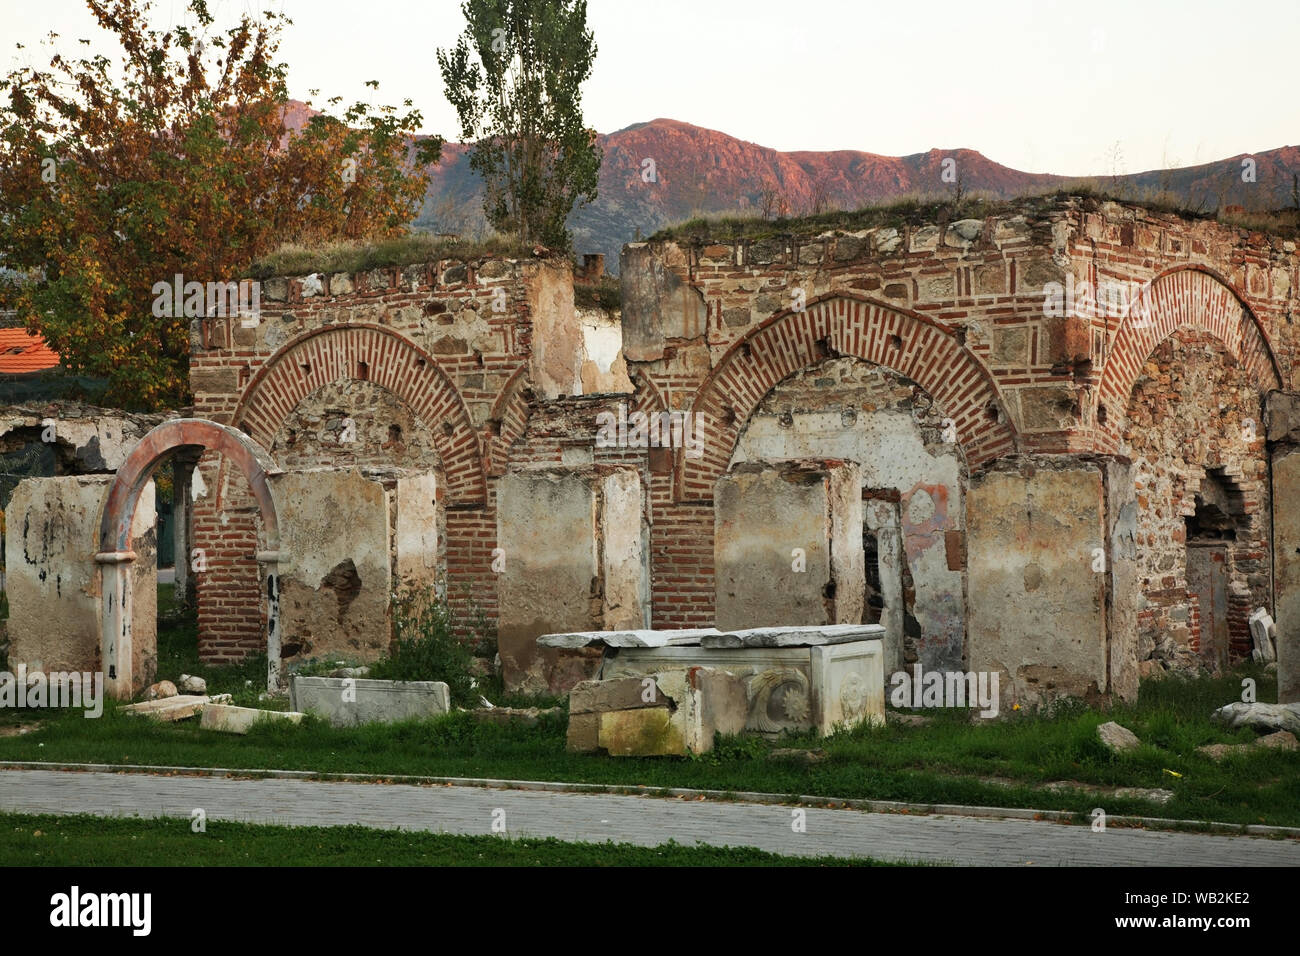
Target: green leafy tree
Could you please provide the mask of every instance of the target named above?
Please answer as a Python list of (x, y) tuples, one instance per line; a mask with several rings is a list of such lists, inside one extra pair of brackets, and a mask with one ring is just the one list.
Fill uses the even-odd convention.
[(283, 17), (243, 17), (231, 30), (218, 30), (204, 0), (189, 0), (189, 23), (164, 32), (150, 27), (146, 0), (87, 0), (90, 11), (121, 47), (120, 59), (98, 54), (75, 58), (55, 53), (47, 69), (16, 69), (0, 80), (0, 261), (0, 308), (14, 309), (32, 331), (41, 332), (69, 371), (108, 381), (103, 401), (134, 408), (175, 407), (188, 399), (189, 311), (156, 309), (154, 287), (179, 275), (204, 285), (236, 281), (255, 259), (287, 241), (377, 237), (403, 231), (423, 201), (428, 182), (427, 162), (436, 161), (441, 141), (436, 138), (412, 145), (421, 114), (358, 104), (337, 116), (301, 114), (291, 125), (285, 66), (275, 61)]
[(484, 180), (484, 214), (497, 231), (514, 233), (522, 240), (564, 249), (571, 244), (566, 221), (575, 204), (594, 202), (601, 156), (595, 133), (584, 125), (581, 107), (581, 85), (590, 75), (596, 51), (593, 35), (586, 27), (586, 0), (466, 0), (461, 7), (468, 25), (454, 47), (436, 53), (448, 100), (458, 113), (463, 141), (474, 142), (469, 164)]

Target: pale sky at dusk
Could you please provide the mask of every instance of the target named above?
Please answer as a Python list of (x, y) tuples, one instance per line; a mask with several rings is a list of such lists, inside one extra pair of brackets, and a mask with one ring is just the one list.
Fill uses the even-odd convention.
[[(1099, 0), (1090, 4), (1021, 0), (930, 0), (901, 3), (805, 0), (794, 3), (757, 0), (589, 0), (589, 21), (600, 49), (583, 100), (588, 123), (604, 133), (658, 117), (671, 117), (778, 149), (852, 149), (894, 155), (967, 146), (1018, 170), (1086, 176), (1190, 165), (1300, 141), (1294, 62), (1300, 34), (1300, 2), (1265, 0), (1247, 5), (1207, 0)], [(296, 21), (284, 34), (279, 57), (289, 64), (291, 94), (302, 99), (318, 88), (318, 106), (330, 95), (398, 104), (408, 96), (425, 116), (425, 131), (456, 138), (455, 114), (443, 98), (434, 49), (451, 45), (464, 24), (456, 0), (210, 0), (220, 24), (250, 8), (283, 11)], [(66, 50), (84, 52), (74, 39), (89, 36), (97, 51), (116, 56), (81, 0), (0, 1), (5, 29), (0, 54), (5, 70), (21, 62), (44, 65), (49, 57), (32, 49), (50, 29), (62, 34)], [(185, 10), (183, 0), (157, 0), (155, 21), (168, 25)], [(362, 85), (371, 78), (380, 81), (378, 94)], [(15, 54), (15, 41), (30, 48)]]

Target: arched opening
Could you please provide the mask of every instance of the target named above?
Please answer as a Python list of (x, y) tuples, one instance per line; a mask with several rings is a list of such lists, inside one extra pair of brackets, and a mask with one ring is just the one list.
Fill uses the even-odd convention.
[(760, 399), (781, 380), (810, 364), (835, 356), (853, 356), (894, 370), (922, 386), (947, 413), (948, 431), (962, 446), (973, 468), (1017, 449), (1017, 437), (991, 375), (950, 330), (931, 319), (839, 292), (808, 303), (804, 310), (778, 313), (731, 346), (696, 396), (691, 410), (705, 439), (703, 454), (695, 458), (678, 453), (674, 494), (677, 501), (708, 501), (717, 478), (726, 470), (741, 424), (748, 419)]
[(438, 430), (420, 418), (402, 397), (372, 380), (342, 379), (319, 387), (299, 401), (283, 420), (270, 447), (284, 474), (275, 480), (285, 482), (286, 544), (296, 561), (281, 567), (281, 661), (286, 668), (313, 657), (359, 665), (389, 651), (392, 595), (432, 589), (445, 598), (446, 512), (438, 503), (445, 490), (445, 474), (438, 450)]
[[(426, 436), (442, 470), (434, 508), (445, 510), (453, 535), (472, 526), (475, 535), (486, 522), (487, 489), (482, 448), (467, 407), (455, 383), (434, 357), (392, 328), (360, 323), (320, 327), (289, 341), (257, 368), (230, 418), (263, 446), (287, 457), (285, 482), (306, 468), (331, 468), (348, 460), (362, 467), (380, 467), (401, 445), (410, 450), (420, 438), (414, 420), (427, 424)], [(257, 510), (238, 469), (230, 469), (215, 455), (206, 455), (199, 470), (207, 492), (195, 504), (197, 539), (216, 541), (223, 576), (201, 579), (197, 603), (203, 661), (235, 661), (261, 648), (258, 618), (243, 612), (254, 589), (265, 588), (250, 557), (257, 533)], [(452, 557), (447, 566), (452, 601), (482, 565)], [(314, 505), (296, 498), (285, 506), (294, 508), (293, 533), (306, 532), (303, 520), (330, 506), (322, 500)], [(339, 561), (319, 571), (302, 548), (293, 547), (297, 570), (313, 575), (316, 588)], [(409, 422), (390, 420), (379, 412), (390, 401), (398, 401), (409, 413)], [(372, 508), (356, 510), (370, 532), (379, 533)], [(320, 497), (326, 493), (322, 485), (307, 481), (305, 494)], [(321, 422), (311, 421), (314, 414), (294, 416), (305, 405), (319, 410)], [(372, 639), (354, 656), (373, 657)], [(370, 422), (379, 422), (373, 444), (368, 430)], [(361, 578), (371, 581), (381, 575), (364, 573), (356, 561)], [(349, 602), (348, 607), (360, 616), (363, 604)], [(422, 491), (409, 497), (431, 505)], [(351, 580), (344, 574), (330, 577), (330, 581)], [(318, 405), (317, 398), (330, 395), (334, 398)], [(388, 430), (395, 423), (402, 434)], [(375, 409), (363, 407), (373, 399)]]
[(744, 462), (836, 459), (857, 462), (862, 472), (863, 523), (861, 537), (866, 586), (863, 623), (882, 623), (886, 629), (886, 670), (891, 671), (919, 662), (926, 670), (961, 669), (965, 628), (964, 506), (968, 475), (967, 460), (948, 411), (917, 383), (889, 368), (858, 358), (843, 356), (826, 359), (789, 375), (767, 392), (741, 427), (728, 467)]
[(265, 632), (268, 655), (268, 688), (274, 690), (279, 685), (279, 606), (277, 565), (281, 558), (278, 513), (267, 480), (276, 469), (269, 455), (249, 437), (228, 426), (200, 419), (179, 419), (163, 423), (146, 434), (127, 457), (109, 487), (103, 509), (96, 560), (101, 567), (101, 597), (102, 605), (101, 652), (109, 692), (116, 698), (128, 698), (136, 688), (136, 660), (146, 644), (154, 643), (157, 635), (132, 633), (130, 567), (136, 556), (131, 549), (131, 532), (141, 495), (162, 461), (181, 452), (213, 451), (232, 462), (245, 477), (262, 516), (266, 546), (255, 555), (266, 571), (267, 590)]
[(1189, 671), (1202, 667), (1221, 668), (1250, 653), (1249, 615), (1256, 607), (1271, 607), (1269, 578), (1270, 498), (1268, 462), (1262, 426), (1263, 397), (1258, 382), (1223, 342), (1206, 331), (1184, 326), (1163, 340), (1148, 356), (1129, 399), (1120, 451), (1133, 460), (1138, 510), (1137, 567), (1141, 595), (1138, 614), (1138, 660), (1152, 667)]

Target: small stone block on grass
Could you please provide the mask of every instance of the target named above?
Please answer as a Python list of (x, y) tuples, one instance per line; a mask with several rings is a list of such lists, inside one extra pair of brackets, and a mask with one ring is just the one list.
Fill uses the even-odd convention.
[(665, 707), (610, 711), (599, 714), (598, 745), (612, 756), (647, 756), (680, 755), (687, 753), (687, 741), (680, 721), (674, 720), (675, 715)]
[(221, 704), (211, 704), (203, 709), (200, 725), (202, 729), (212, 730), (245, 735), (260, 720), (299, 724), (305, 715), (297, 712), (272, 711)]
[(450, 709), (449, 687), (444, 681), (390, 681), (386, 680), (295, 676), (290, 683), (291, 708), (295, 711), (312, 712), (327, 719), (333, 726), (350, 726), (371, 722), (389, 723), (402, 720), (434, 716), (447, 713)]
[(600, 714), (595, 713), (570, 714), (566, 738), (566, 749), (571, 752), (593, 752), (599, 750)]
[(1103, 745), (1113, 752), (1123, 752), (1138, 748), (1141, 742), (1133, 732), (1115, 722), (1111, 721), (1100, 725), (1096, 730)]
[(573, 752), (604, 751), (613, 756), (652, 756), (703, 753), (713, 748), (715, 733), (734, 734), (743, 731), (748, 713), (748, 697), (744, 680), (725, 670), (698, 666), (687, 669), (667, 670), (649, 675), (579, 683), (571, 693), (567, 748)]

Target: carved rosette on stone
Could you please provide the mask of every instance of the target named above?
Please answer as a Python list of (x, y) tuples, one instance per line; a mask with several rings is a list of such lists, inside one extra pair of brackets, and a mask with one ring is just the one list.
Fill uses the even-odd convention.
[(762, 671), (749, 679), (748, 688), (752, 726), (764, 733), (780, 733), (787, 730), (801, 730), (807, 727), (810, 715), (809, 682), (805, 674), (795, 668), (776, 668)]

